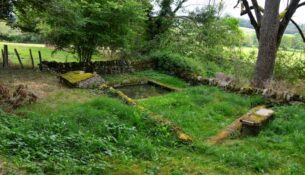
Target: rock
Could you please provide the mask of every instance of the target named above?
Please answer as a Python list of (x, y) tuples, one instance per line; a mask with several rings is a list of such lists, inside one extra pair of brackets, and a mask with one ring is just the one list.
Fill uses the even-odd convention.
[(218, 83), (219, 86), (224, 87), (225, 87), (233, 82), (234, 78), (230, 76), (226, 75), (223, 73), (216, 73), (215, 79)]
[(262, 109), (261, 109), (255, 112), (255, 114), (263, 117), (268, 117), (273, 115), (274, 113), (274, 111), (269, 109), (264, 109), (266, 108)]
[(201, 76), (197, 76), (197, 81), (202, 81), (203, 79), (203, 77)]
[(126, 84), (130, 84), (132, 82), (129, 80), (125, 80), (121, 83)]
[(258, 135), (263, 126), (274, 116), (274, 111), (270, 109), (264, 108), (262, 108), (254, 112), (247, 117), (241, 120), (242, 125), (241, 134), (244, 135)]
[(79, 88), (92, 88), (97, 87), (104, 83), (105, 83), (105, 81), (102, 77), (95, 73), (86, 73), (83, 71), (72, 71), (70, 72), (69, 72), (60, 76), (60, 78), (61, 82), (62, 82), (69, 86)]
[(219, 80), (218, 85), (222, 88), (223, 88), (227, 87), (230, 83), (231, 82), (223, 81), (224, 80), (220, 81)]
[(93, 88), (97, 87), (102, 84), (106, 82), (105, 81), (102, 77), (97, 74), (95, 74), (95, 76), (86, 80), (79, 82), (76, 87), (79, 88)]

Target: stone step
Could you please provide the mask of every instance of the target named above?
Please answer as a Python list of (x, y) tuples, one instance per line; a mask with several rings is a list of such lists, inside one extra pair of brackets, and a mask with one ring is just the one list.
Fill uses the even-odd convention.
[(241, 132), (242, 135), (258, 135), (263, 126), (274, 116), (274, 111), (269, 109), (263, 108), (253, 113), (246, 118), (241, 120), (242, 125)]
[(257, 135), (264, 125), (266, 123), (274, 116), (274, 111), (270, 109), (268, 109), (264, 106), (259, 106), (250, 110), (248, 113), (237, 119), (234, 122), (223, 129), (217, 134), (209, 139), (208, 142), (212, 144), (217, 144), (222, 142), (226, 139), (238, 132), (239, 132), (243, 135)]

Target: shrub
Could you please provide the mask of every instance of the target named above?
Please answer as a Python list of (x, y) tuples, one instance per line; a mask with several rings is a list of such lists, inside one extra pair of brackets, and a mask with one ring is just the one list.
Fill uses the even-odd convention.
[(150, 55), (151, 59), (156, 61), (157, 63), (157, 68), (163, 70), (170, 71), (189, 72), (195, 72), (201, 74), (205, 73), (201, 66), (200, 68), (201, 63), (191, 58), (186, 57), (178, 54), (172, 53), (168, 51), (156, 51), (158, 52), (154, 52)]
[(293, 82), (299, 79), (305, 79), (305, 62), (302, 58), (303, 54), (302, 53), (300, 57), (297, 56), (298, 53), (291, 52), (279, 51), (277, 57), (278, 57), (276, 62), (275, 71), (274, 75), (277, 80), (288, 80), (291, 82)]

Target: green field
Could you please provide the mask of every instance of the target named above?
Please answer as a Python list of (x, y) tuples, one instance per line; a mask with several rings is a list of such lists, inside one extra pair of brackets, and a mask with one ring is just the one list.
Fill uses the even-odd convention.
[[(20, 64), (15, 53), (14, 49), (17, 49), (19, 53), (22, 60), (23, 64), (27, 66), (31, 66), (30, 52), (28, 51), (31, 49), (33, 54), (35, 66), (37, 66), (38, 63), (39, 65), (39, 60), (38, 51), (41, 51), (42, 55), (42, 60), (45, 61), (69, 62), (73, 62), (77, 61), (77, 59), (76, 55), (68, 52), (62, 51), (57, 51), (55, 52), (54, 48), (48, 47), (42, 44), (30, 44), (16, 43), (12, 43), (0, 42), (0, 48), (3, 48), (3, 44), (7, 44), (9, 49), (9, 62), (12, 64), (16, 65)], [(93, 56), (93, 60), (105, 60), (105, 56), (98, 54), (97, 54)], [(1, 58), (0, 62), (2, 62)]]
[[(248, 28), (244, 27), (240, 27), (240, 31), (241, 29), (243, 33), (247, 35), (255, 35), (255, 30), (253, 29)], [(294, 37), (294, 35), (292, 34), (285, 34), (285, 36), (290, 37)]]

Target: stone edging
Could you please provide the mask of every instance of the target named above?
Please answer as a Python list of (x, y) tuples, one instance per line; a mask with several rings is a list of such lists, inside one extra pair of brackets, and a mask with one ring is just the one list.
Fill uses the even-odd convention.
[(116, 88), (125, 86), (142, 85), (147, 84), (151, 84), (170, 91), (180, 91), (183, 89), (175, 87), (165, 84), (159, 82), (151, 79), (145, 78), (147, 79), (143, 79), (129, 80), (118, 83), (105, 83), (109, 86)]
[[(262, 109), (264, 109), (267, 107), (263, 106), (259, 106), (250, 110), (248, 113), (237, 119), (232, 123), (225, 128), (220, 131), (219, 133), (214, 136), (209, 138), (208, 141), (208, 143), (213, 144), (218, 144), (222, 142), (226, 139), (233, 135), (234, 135), (234, 133), (241, 131), (243, 123), (241, 122), (244, 120), (252, 119), (250, 118), (253, 117), (254, 113)], [(264, 120), (260, 121), (263, 122), (263, 121)], [(270, 117), (269, 115), (268, 117)]]
[(204, 85), (215, 86), (223, 89), (227, 91), (232, 92), (238, 93), (244, 95), (261, 95), (268, 100), (273, 103), (283, 103), (298, 102), (305, 103), (305, 99), (303, 96), (289, 92), (282, 92), (276, 91), (272, 89), (262, 89), (250, 87), (242, 88), (244, 87), (239, 87), (234, 84), (231, 82), (225, 85), (216, 78), (202, 78), (204, 77), (197, 75), (199, 74), (184, 72), (181, 73), (177, 72), (173, 72), (171, 73), (183, 79), (188, 82), (189, 82), (193, 85)]

